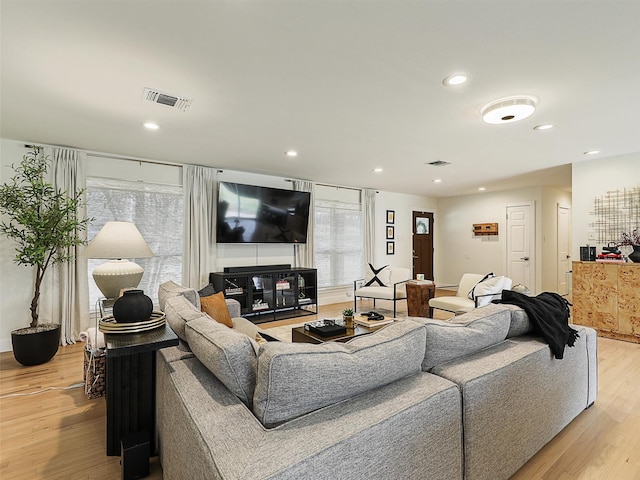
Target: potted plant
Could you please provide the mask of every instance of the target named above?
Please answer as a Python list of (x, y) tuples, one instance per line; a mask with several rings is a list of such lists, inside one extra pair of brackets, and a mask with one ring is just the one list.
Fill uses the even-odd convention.
[(49, 267), (69, 261), (74, 257), (69, 253), (72, 248), (86, 243), (79, 233), (87, 228), (90, 218), (78, 219), (77, 215), (82, 203), (83, 190), (71, 194), (55, 188), (44, 180), (49, 166), (49, 159), (40, 154), (40, 147), (33, 147), (31, 151), (25, 155), (19, 165), (12, 165), (15, 174), (9, 181), (0, 186), (0, 212), (3, 216), (0, 226), (0, 233), (16, 243), (16, 254), (14, 261), (20, 265), (35, 267), (34, 289), (30, 307), (31, 319), (29, 327), (11, 331), (14, 358), (24, 365), (36, 365), (49, 361), (57, 352), (60, 341), (60, 325), (55, 323), (39, 323), (38, 308), (42, 281)]
[(347, 328), (353, 328), (354, 326), (354, 310), (350, 308), (347, 308), (342, 311), (343, 316), (344, 326)]
[(632, 246), (633, 252), (628, 255), (628, 258), (635, 263), (640, 262), (640, 233), (638, 227), (630, 232), (623, 232), (621, 235), (617, 245), (620, 246)]

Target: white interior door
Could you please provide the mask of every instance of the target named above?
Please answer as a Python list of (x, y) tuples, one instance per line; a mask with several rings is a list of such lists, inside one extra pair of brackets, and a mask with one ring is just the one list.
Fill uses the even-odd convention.
[(557, 290), (560, 295), (564, 295), (568, 294), (567, 275), (571, 268), (571, 263), (570, 226), (570, 208), (557, 205), (557, 243), (558, 241), (557, 250), (558, 255), (557, 264)]
[(513, 284), (521, 284), (527, 286), (533, 294), (535, 292), (535, 263), (534, 259), (535, 245), (535, 236), (534, 223), (535, 207), (534, 202), (526, 202), (526, 203), (510, 205), (507, 206), (507, 276), (513, 280)]

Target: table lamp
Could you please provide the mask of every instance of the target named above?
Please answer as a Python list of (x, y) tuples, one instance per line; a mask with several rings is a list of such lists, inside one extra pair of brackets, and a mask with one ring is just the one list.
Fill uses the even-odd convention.
[(86, 248), (84, 256), (89, 258), (110, 259), (110, 261), (104, 263), (95, 268), (92, 274), (96, 284), (106, 298), (114, 299), (119, 297), (121, 289), (137, 287), (145, 270), (139, 265), (125, 258), (137, 258), (152, 257), (153, 253), (135, 225), (130, 222), (111, 221), (106, 223)]

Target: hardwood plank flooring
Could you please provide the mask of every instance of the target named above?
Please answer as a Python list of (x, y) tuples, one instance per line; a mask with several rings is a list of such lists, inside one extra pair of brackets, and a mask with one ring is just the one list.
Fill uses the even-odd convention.
[[(106, 406), (104, 397), (92, 400), (87, 399), (82, 388), (51, 390), (27, 396), (13, 397), (8, 395), (29, 393), (52, 386), (64, 388), (83, 382), (83, 343), (61, 348), (55, 358), (44, 366), (22, 367), (14, 360), (11, 352), (0, 353), (0, 476), (1, 480), (34, 479), (76, 479), (113, 480), (121, 477), (119, 457), (106, 457)], [(513, 476), (513, 480), (543, 480), (640, 479), (640, 345), (599, 337), (599, 395), (595, 405), (581, 414)], [(351, 302), (320, 307), (318, 316), (301, 317), (260, 325), (265, 328), (321, 318), (339, 316), (343, 308), (351, 306)], [(162, 471), (157, 458), (152, 458), (150, 480), (162, 479)], [(358, 311), (372, 309), (372, 305), (363, 302)], [(447, 314), (439, 313), (441, 319)]]

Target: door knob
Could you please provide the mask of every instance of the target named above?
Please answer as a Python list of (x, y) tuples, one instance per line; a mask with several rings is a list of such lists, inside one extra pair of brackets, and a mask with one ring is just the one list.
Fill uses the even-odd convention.
[(528, 261), (530, 258), (527, 256), (523, 257), (521, 257), (521, 260)]

